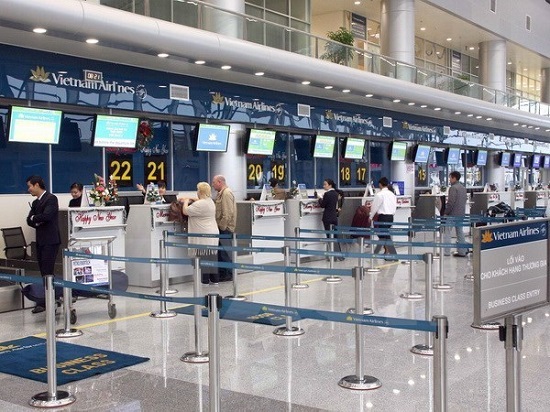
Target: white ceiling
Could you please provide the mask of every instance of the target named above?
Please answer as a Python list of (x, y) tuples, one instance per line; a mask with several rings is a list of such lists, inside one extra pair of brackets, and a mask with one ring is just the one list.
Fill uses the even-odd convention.
[[(499, 39), (497, 36), (479, 27), (460, 19), (457, 17), (418, 0), (415, 3), (415, 33), (417, 37), (423, 38), (457, 51), (478, 58), (478, 43), (485, 41)], [(312, 16), (345, 10), (353, 12), (380, 23), (380, 0), (361, 0), (358, 6), (355, 0), (312, 0)], [(539, 79), (541, 68), (550, 67), (550, 60), (510, 42), (507, 42), (507, 57), (512, 63), (507, 69), (535, 79)], [(469, 46), (474, 46), (476, 50), (470, 51)], [(426, 31), (421, 31), (420, 27), (425, 27)], [(446, 38), (452, 38), (452, 41), (447, 41)]]

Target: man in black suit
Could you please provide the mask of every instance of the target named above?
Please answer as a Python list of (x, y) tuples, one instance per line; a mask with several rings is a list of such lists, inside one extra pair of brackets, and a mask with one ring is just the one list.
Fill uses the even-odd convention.
[[(27, 224), (36, 229), (37, 258), (40, 271), (42, 276), (53, 275), (55, 263), (61, 241), (58, 222), (58, 200), (56, 196), (46, 191), (44, 180), (39, 176), (34, 175), (27, 178), (26, 183), (30, 194), (36, 197), (31, 206), (31, 209), (27, 217)], [(38, 313), (44, 311), (43, 302), (37, 302), (37, 306), (33, 309), (33, 313)]]
[[(323, 188), (325, 191), (323, 197), (319, 197), (315, 191), (315, 194), (318, 198), (319, 205), (324, 209), (322, 219), (325, 231), (331, 230), (331, 226), (337, 226), (339, 213), (343, 199), (343, 192), (335, 188), (335, 182), (331, 179), (325, 179), (323, 183)], [(336, 242), (335, 244), (334, 251), (341, 252), (340, 244)], [(336, 260), (345, 260), (341, 256), (340, 258), (336, 258)]]

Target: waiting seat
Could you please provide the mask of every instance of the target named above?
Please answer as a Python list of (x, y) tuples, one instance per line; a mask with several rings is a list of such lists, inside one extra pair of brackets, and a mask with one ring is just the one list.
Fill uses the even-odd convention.
[(5, 255), (7, 259), (17, 259), (24, 260), (28, 258), (27, 249), (29, 245), (26, 242), (23, 231), (21, 227), (13, 227), (11, 228), (3, 228), (1, 229), (5, 245), (4, 250)]

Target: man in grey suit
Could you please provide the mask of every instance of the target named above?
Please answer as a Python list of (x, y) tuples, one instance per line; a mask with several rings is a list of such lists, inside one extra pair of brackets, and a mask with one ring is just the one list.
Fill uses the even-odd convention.
[[(53, 275), (57, 255), (61, 241), (58, 222), (58, 200), (56, 196), (46, 191), (44, 180), (39, 176), (34, 175), (27, 178), (26, 182), (29, 193), (36, 198), (31, 205), (31, 209), (27, 217), (27, 224), (36, 229), (37, 258), (40, 271), (42, 276)], [(33, 313), (38, 313), (44, 311), (43, 303), (37, 301), (37, 306), (33, 309)]]
[[(448, 192), (447, 201), (445, 207), (444, 215), (449, 216), (464, 216), (466, 207), (467, 195), (466, 188), (460, 182), (461, 174), (457, 171), (452, 171), (449, 176), (450, 183), (451, 185)], [(458, 224), (455, 226), (457, 238), (457, 243), (462, 244), (466, 242), (462, 225)], [(469, 251), (465, 248), (459, 246), (453, 256), (460, 257), (465, 257)], [(445, 239), (445, 243), (449, 243), (450, 239)], [(449, 254), (449, 249), (446, 249), (446, 254)], [(448, 238), (451, 233), (447, 232), (447, 238)]]

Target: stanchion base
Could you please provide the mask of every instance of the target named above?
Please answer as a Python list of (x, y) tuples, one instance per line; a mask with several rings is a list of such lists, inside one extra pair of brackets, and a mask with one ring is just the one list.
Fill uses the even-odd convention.
[(229, 295), (225, 297), (227, 299), (239, 301), (244, 301), (248, 299), (244, 296), (240, 295), (235, 296), (231, 295)]
[(423, 344), (419, 344), (412, 347), (411, 350), (412, 353), (415, 354), (427, 356), (433, 356), (434, 350), (433, 352), (433, 347)]
[(54, 408), (66, 406), (71, 404), (75, 402), (76, 400), (75, 396), (70, 394), (65, 391), (57, 391), (56, 394), (55, 399), (51, 399), (48, 392), (43, 392), (33, 396), (29, 403), (31, 406), (41, 408)]
[(404, 264), (410, 264), (410, 261), (408, 260), (401, 260), (401, 262), (399, 263)]
[(306, 289), (310, 287), (309, 286), (308, 284), (300, 283), (295, 283), (297, 284), (293, 284), (292, 287), (294, 289), (298, 289), (298, 290), (302, 289)]
[(285, 328), (287, 327), (285, 326), (277, 328), (272, 332), (276, 335), (279, 336), (298, 336), (303, 334), (306, 332), (302, 329), (294, 326), (289, 329)]
[(368, 273), (378, 273), (382, 270), (378, 268), (367, 268), (366, 271)]
[(59, 338), (68, 338), (77, 337), (83, 335), (82, 331), (78, 329), (70, 328), (72, 329), (60, 329), (56, 331), (56, 337)]
[(424, 298), (423, 294), (415, 292), (405, 292), (401, 294), (400, 293), (400, 297), (404, 299), (415, 300), (420, 300)]
[(433, 284), (433, 288), (439, 290), (451, 290), (452, 288), (452, 286), (448, 284)]
[[(374, 313), (373, 309), (368, 307), (364, 307), (363, 310), (363, 315), (370, 315), (374, 314)], [(349, 308), (346, 312), (346, 313), (355, 314), (356, 312), (355, 308)]]
[(177, 316), (177, 313), (173, 311), (160, 311), (158, 312), (152, 312), (150, 315), (150, 317), (159, 318), (171, 318)]
[(334, 284), (336, 283), (340, 283), (342, 282), (342, 278), (333, 276), (329, 276), (331, 277), (324, 278), (325, 282)]
[(179, 359), (182, 361), (188, 363), (205, 363), (209, 362), (209, 356), (208, 352), (199, 353), (193, 352), (187, 352)]
[(358, 390), (371, 390), (376, 389), (382, 386), (381, 382), (377, 378), (370, 376), (364, 375), (362, 379), (355, 375), (350, 375), (341, 379), (337, 384), (342, 387), (347, 389)]
[(499, 330), (500, 326), (501, 326), (499, 322), (486, 322), (488, 323), (476, 324), (472, 323), (471, 326), (473, 328), (483, 330)]
[[(165, 292), (166, 295), (174, 294), (178, 293), (178, 290), (176, 289), (167, 289)], [(161, 290), (157, 290), (156, 292), (157, 294), (161, 294), (162, 291)]]
[(466, 280), (468, 280), (473, 281), (474, 279), (474, 275), (472, 274), (467, 274), (469, 275), (465, 275), (464, 278)]

